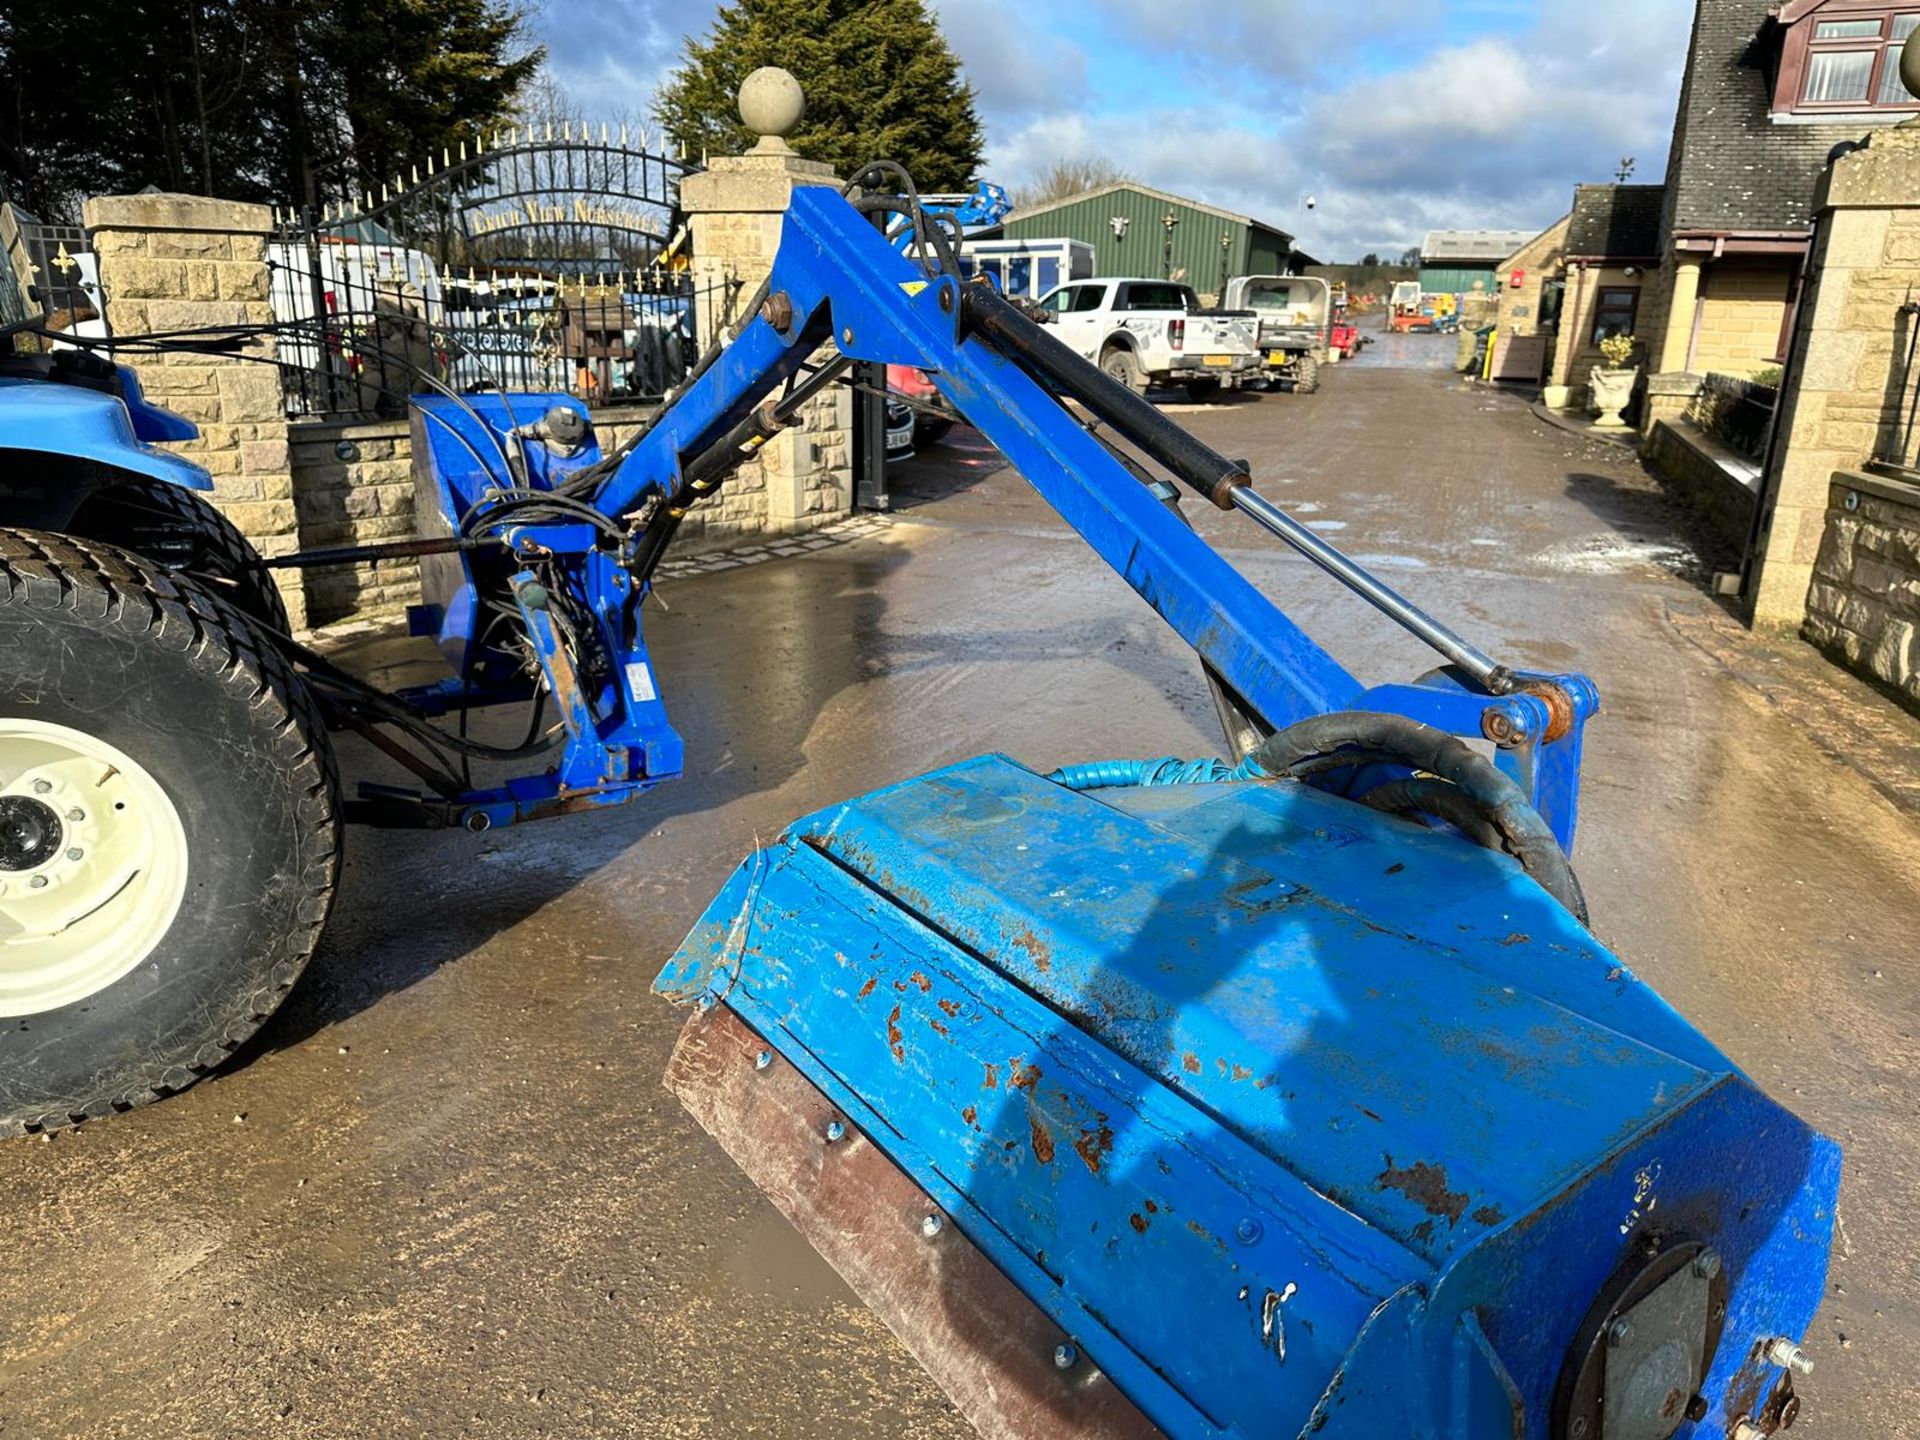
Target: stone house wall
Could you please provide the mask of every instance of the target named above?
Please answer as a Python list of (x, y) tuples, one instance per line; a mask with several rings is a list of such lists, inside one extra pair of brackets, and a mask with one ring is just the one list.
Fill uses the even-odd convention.
[(1645, 339), (1651, 285), (1655, 283), (1658, 271), (1634, 267), (1631, 275), (1624, 266), (1573, 266), (1566, 277), (1566, 294), (1551, 373), (1553, 383), (1573, 390), (1572, 404), (1582, 406), (1590, 372), (1604, 361), (1599, 349), (1591, 343), (1600, 290), (1610, 288), (1633, 288), (1641, 291), (1634, 329)]
[(1901, 309), (1920, 283), (1920, 125), (1877, 130), (1866, 146), (1840, 158), (1826, 173), (1818, 195), (1820, 219), (1803, 314), (1781, 406), (1773, 464), (1768, 474), (1762, 548), (1754, 561), (1748, 596), (1756, 625), (1799, 627), (1807, 615), (1810, 589), (1829, 527), (1835, 473), (1859, 470), (1893, 429), (1900, 413), (1904, 326)]
[[(1703, 265), (1699, 292), (1698, 331), (1691, 343), (1692, 363), (1687, 368), (1696, 374), (1719, 373), (1745, 378), (1781, 363), (1781, 341), (1797, 260), (1729, 258)], [(1675, 317), (1675, 322), (1691, 326), (1691, 317)]]
[[(1548, 229), (1505, 261), (1496, 272), (1502, 329), (1511, 336), (1525, 337), (1540, 334), (1542, 302), (1548, 283), (1564, 277), (1563, 255), (1571, 216)], [(1521, 272), (1521, 284), (1516, 288), (1512, 282), (1515, 272)]]

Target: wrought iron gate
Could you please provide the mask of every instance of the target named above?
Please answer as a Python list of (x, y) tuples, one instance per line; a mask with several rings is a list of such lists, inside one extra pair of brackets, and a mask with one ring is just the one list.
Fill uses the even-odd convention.
[(729, 294), (702, 295), (693, 273), (678, 205), (678, 183), (694, 166), (647, 150), (647, 137), (550, 127), (519, 129), (451, 152), (350, 208), (278, 213), (268, 256), (280, 362), (289, 414), (398, 413), (409, 393), (438, 388), (567, 391), (594, 404), (659, 397), (684, 377), (699, 350), (699, 315), (723, 312), (736, 281), (708, 282)]

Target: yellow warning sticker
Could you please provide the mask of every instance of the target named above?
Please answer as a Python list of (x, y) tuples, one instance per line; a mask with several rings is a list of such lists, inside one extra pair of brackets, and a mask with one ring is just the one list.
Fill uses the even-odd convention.
[(909, 296), (916, 296), (928, 287), (929, 282), (924, 280), (900, 282), (902, 290)]

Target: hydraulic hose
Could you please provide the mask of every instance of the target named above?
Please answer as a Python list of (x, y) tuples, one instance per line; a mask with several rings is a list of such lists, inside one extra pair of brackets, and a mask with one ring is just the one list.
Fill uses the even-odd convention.
[(1154, 760), (1099, 762), (1056, 769), (1048, 778), (1072, 790), (1299, 779), (1337, 769), (1392, 762), (1417, 773), (1375, 786), (1357, 798), (1369, 807), (1404, 816), (1430, 815), (1447, 822), (1477, 844), (1511, 855), (1536, 882), (1585, 924), (1589, 918), (1579, 883), (1555, 836), (1515, 782), (1453, 735), (1405, 717), (1376, 712), (1348, 711), (1312, 717), (1271, 735), (1238, 767), (1216, 760)]

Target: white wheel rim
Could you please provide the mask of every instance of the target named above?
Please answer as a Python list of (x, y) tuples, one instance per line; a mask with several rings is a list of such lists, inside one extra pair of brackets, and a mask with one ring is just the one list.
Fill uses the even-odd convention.
[(177, 809), (146, 769), (115, 747), (76, 729), (31, 719), (0, 716), (0, 1018), (34, 1015), (79, 1002), (117, 982), (149, 956), (173, 924), (185, 894), (189, 852)]

